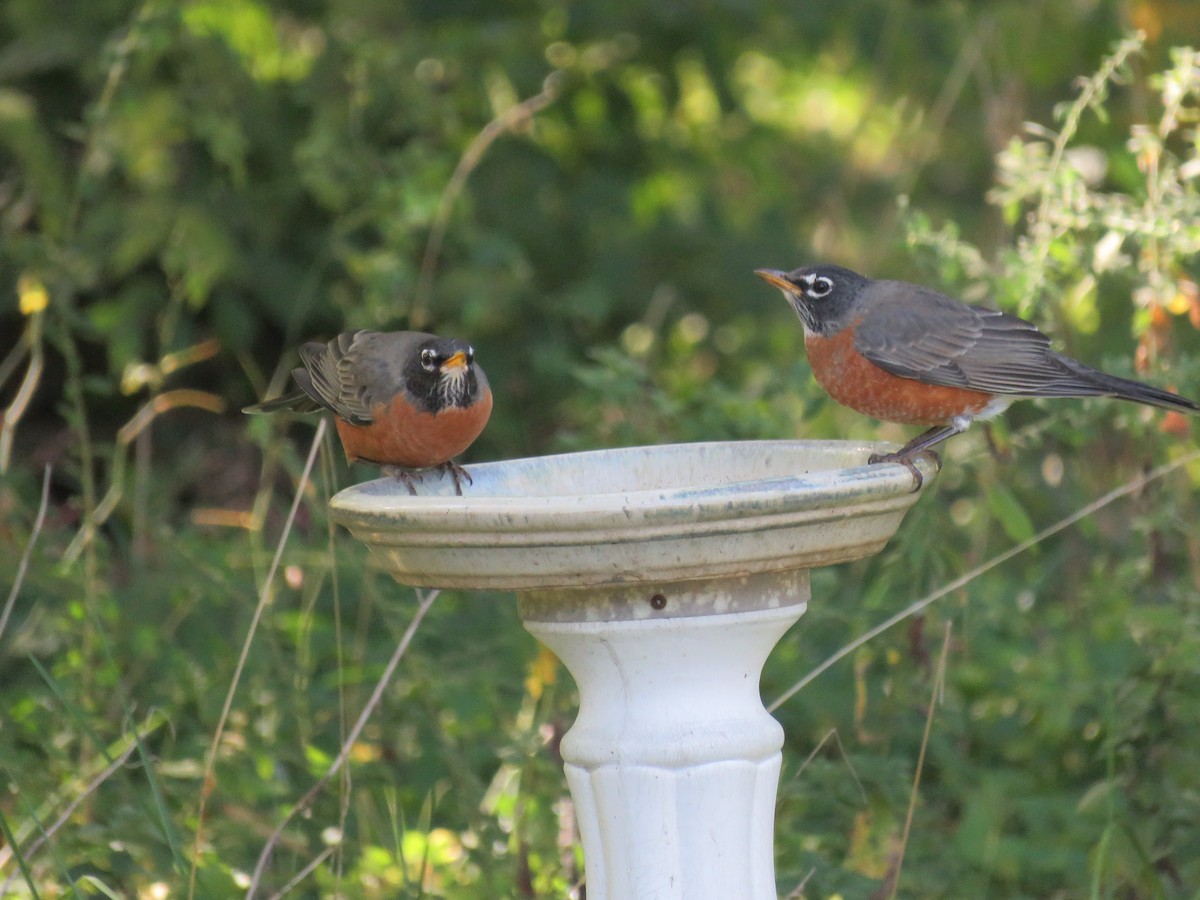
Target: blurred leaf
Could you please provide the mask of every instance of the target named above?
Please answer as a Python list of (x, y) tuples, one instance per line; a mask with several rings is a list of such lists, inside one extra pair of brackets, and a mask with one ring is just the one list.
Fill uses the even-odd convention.
[(205, 304), (213, 287), (223, 275), (228, 274), (238, 257), (231, 237), (224, 224), (208, 211), (196, 206), (187, 206), (178, 210), (163, 255), (163, 264), (169, 274), (180, 279), (190, 306), (197, 308)]
[(992, 484), (987, 489), (988, 507), (992, 514), (999, 522), (1007, 535), (1014, 543), (1023, 541), (1032, 537), (1035, 531), (1032, 521), (1011, 491), (999, 484)]
[(31, 96), (12, 89), (0, 88), (0, 143), (15, 159), (36, 204), (41, 228), (52, 238), (59, 239), (63, 238), (69, 210), (69, 193), (66, 173), (49, 137), (37, 120), (37, 107)]

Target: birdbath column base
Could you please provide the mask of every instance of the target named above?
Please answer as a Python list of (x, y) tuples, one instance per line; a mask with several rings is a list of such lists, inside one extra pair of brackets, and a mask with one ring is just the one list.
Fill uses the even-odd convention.
[[(584, 845), (589, 900), (774, 900), (773, 811), (781, 760), (782, 730), (764, 710), (757, 692), (761, 668), (774, 643), (804, 611), (809, 592), (808, 570), (871, 556), (885, 546), (916, 499), (911, 472), (901, 465), (866, 465), (867, 458), (892, 446), (838, 441), (740, 441), (631, 447), (471, 465), (471, 487), (458, 497), (446, 480), (430, 483), (414, 498), (389, 478), (343, 490), (330, 503), (334, 514), (405, 585), (518, 591), (525, 626), (561, 657), (578, 684), (582, 706), (561, 746)], [(926, 487), (937, 475), (931, 460), (917, 459)]]
[(557, 655), (573, 675), (580, 693), (580, 711), (560, 746), (583, 842), (589, 900), (775, 900), (773, 833), (775, 800), (781, 764), (782, 727), (765, 711), (758, 692), (761, 669), (772, 647), (806, 609), (810, 589), (807, 569), (664, 584), (631, 584), (520, 593), (520, 613), (526, 628)]

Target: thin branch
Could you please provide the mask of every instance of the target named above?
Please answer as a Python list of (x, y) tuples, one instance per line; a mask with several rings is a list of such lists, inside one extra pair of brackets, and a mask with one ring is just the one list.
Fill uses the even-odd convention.
[(139, 409), (137, 413), (118, 430), (118, 442), (124, 447), (130, 443), (148, 427), (155, 418), (164, 413), (183, 407), (197, 408), (216, 414), (224, 413), (225, 403), (222, 398), (209, 392), (193, 389), (174, 389), (156, 395)]
[(919, 612), (937, 600), (960, 589), (982, 575), (1121, 498), (1138, 492), (1151, 483), (1190, 463), (1200, 460), (1200, 450), (1195, 450), (1177, 459), (1160, 466), (1118, 487), (1066, 517), (960, 576), (906, 607), (841, 648), (793, 685), (768, 706), (768, 711), (773, 711), (842, 659), (887, 630)]
[(1046, 183), (1043, 187), (1037, 213), (1032, 217), (1030, 232), (1034, 242), (1034, 257), (1037, 263), (1034, 291), (1039, 289), (1046, 276), (1046, 262), (1054, 236), (1051, 212), (1058, 195), (1051, 191), (1049, 182), (1055, 177), (1061, 167), (1069, 143), (1075, 136), (1084, 113), (1103, 99), (1110, 83), (1114, 81), (1130, 56), (1141, 52), (1145, 43), (1145, 35), (1138, 31), (1134, 36), (1123, 39), (1109, 56), (1104, 59), (1098, 72), (1091, 77), (1082, 80), (1079, 96), (1069, 106), (1063, 118), (1063, 124), (1054, 141), (1051, 156), (1046, 169)]
[(27, 572), (34, 546), (38, 538), (43, 525), (48, 506), (50, 484), (51, 480), (51, 468), (48, 463), (44, 469), (44, 473), (40, 503), (30, 535), (17, 570), (16, 577), (8, 596), (3, 611), (0, 615), (0, 637), (2, 637), (12, 610)]
[(41, 334), (41, 312), (32, 313), (26, 335), (30, 356), (25, 375), (12, 401), (0, 416), (0, 473), (6, 472), (9, 465), (15, 431), (18, 423), (23, 416), (39, 384), (44, 366), (44, 352)]
[[(944, 80), (941, 88), (925, 119), (921, 124), (921, 138), (917, 143), (911, 168), (896, 191), (900, 195), (907, 195), (912, 192), (923, 170), (938, 153), (951, 115), (960, 99), (968, 78), (979, 66), (985, 49), (992, 40), (995, 22), (991, 16), (984, 16), (975, 30), (961, 41), (959, 53)], [(863, 125), (868, 124), (864, 118)]]
[(464, 188), (469, 175), (479, 164), (490, 145), (505, 132), (526, 122), (557, 99), (560, 92), (561, 79), (556, 72), (545, 80), (541, 92), (504, 111), (485, 126), (466, 148), (440, 198), (424, 253), (409, 318), (409, 327), (420, 328), (426, 325), (434, 272), (455, 203)]
[(276, 845), (288, 823), (299, 813), (308, 809), (312, 802), (338, 772), (349, 758), (358, 738), (380, 701), (399, 663), (405, 654), (424, 617), (440, 593), (440, 590), (430, 590), (422, 596), (418, 591), (419, 604), (413, 618), (406, 630), (357, 720), (343, 743), (339, 753), (328, 769), (306, 794), (295, 804), (269, 838), (261, 852), (245, 900), (251, 900), (257, 890), (264, 870)]
[(326, 429), (326, 421), (323, 416), (319, 421), (306, 462), (273, 559), (259, 593), (258, 602), (242, 647), (213, 738), (206, 757), (199, 808), (196, 817), (197, 822), (188, 892), (188, 898), (195, 897), (196, 880), (207, 802), (215, 786), (214, 775), (217, 756), (224, 731), (258, 625), (269, 601), (271, 588), (299, 508)]
[(0, 363), (0, 388), (4, 385), (12, 375), (23, 360), (28, 351), (27, 342), (27, 335), (23, 335), (12, 347), (6, 357)]

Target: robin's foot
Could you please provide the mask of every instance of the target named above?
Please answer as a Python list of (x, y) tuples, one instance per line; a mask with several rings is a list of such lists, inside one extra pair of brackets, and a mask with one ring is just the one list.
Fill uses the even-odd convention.
[(918, 456), (925, 456), (932, 461), (936, 469), (940, 471), (942, 463), (939, 455), (933, 450), (926, 449), (911, 453), (901, 452), (881, 454), (871, 454), (868, 459), (868, 464), (889, 463), (893, 462), (903, 464), (914, 477), (914, 485), (912, 492), (918, 492), (923, 485), (923, 476), (913, 460)]
[(394, 478), (404, 483), (411, 495), (416, 496), (417, 492), (414, 483), (414, 479), (419, 477), (410, 470), (402, 467), (390, 465), (383, 465), (381, 468), (384, 474)]
[(473, 479), (465, 468), (451, 460), (443, 464), (440, 468), (445, 472), (449, 474), (453, 481), (457, 495), (462, 496), (462, 480), (465, 479), (468, 484), (473, 484)]

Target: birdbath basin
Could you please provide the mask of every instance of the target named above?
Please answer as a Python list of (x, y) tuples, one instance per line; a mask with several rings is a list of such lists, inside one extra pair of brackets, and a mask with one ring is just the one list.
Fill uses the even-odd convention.
[[(913, 476), (902, 464), (865, 465), (869, 454), (893, 449), (885, 445), (842, 441), (754, 441), (664, 445), (567, 454), (472, 465), (464, 496), (456, 496), (448, 479), (429, 474), (412, 497), (403, 484), (385, 478), (348, 488), (331, 499), (332, 515), (368, 546), (400, 583), (417, 586), (516, 591), (524, 626), (561, 658), (579, 686), (580, 713), (560, 745), (584, 847), (588, 900), (774, 900), (773, 825), (783, 734), (758, 697), (758, 678), (770, 649), (807, 608), (810, 569), (874, 555), (888, 541), (919, 494), (912, 492)], [(937, 474), (931, 463), (920, 460), (926, 487)]]

